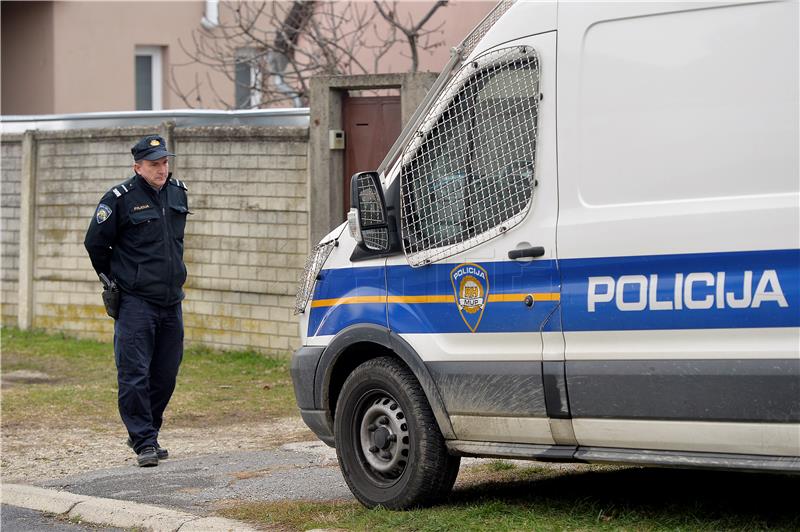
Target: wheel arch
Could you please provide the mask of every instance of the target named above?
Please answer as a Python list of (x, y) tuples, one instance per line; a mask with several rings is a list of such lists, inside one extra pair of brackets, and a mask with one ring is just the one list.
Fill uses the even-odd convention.
[(362, 363), (373, 358), (390, 355), (399, 359), (410, 369), (421, 386), (442, 434), (445, 439), (454, 439), (455, 435), (450, 419), (435, 383), (423, 361), (412, 347), (398, 335), (387, 328), (372, 324), (361, 324), (351, 326), (341, 331), (334, 337), (321, 356), (315, 378), (315, 386), (317, 407), (327, 412), (332, 423), (335, 413), (336, 400), (343, 384), (350, 372)]

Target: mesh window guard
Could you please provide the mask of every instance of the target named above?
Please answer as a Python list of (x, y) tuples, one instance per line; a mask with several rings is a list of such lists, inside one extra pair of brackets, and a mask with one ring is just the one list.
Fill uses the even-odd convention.
[(389, 247), (389, 236), (387, 228), (378, 228), (374, 229), (367, 229), (362, 232), (365, 246), (370, 250), (379, 251), (386, 251)]
[(385, 223), (385, 221), (381, 207), (380, 195), (373, 180), (369, 179), (359, 179), (357, 185), (360, 207), (359, 212), (362, 224), (366, 226), (371, 225)]
[(501, 0), (481, 22), (461, 43), (461, 57), (467, 58), (477, 46), (480, 41), (488, 32), (491, 28), (508, 10), (515, 2), (515, 0)]
[(537, 54), (532, 47), (516, 46), (486, 53), (462, 67), (445, 90), (439, 95), (403, 154), (401, 176), (401, 229), (406, 256), (411, 266), (421, 266), (458, 254), (498, 236), (522, 221), (530, 208), (535, 187), (534, 170), (539, 92), (539, 67)]
[(379, 189), (379, 183), (369, 174), (363, 173), (354, 177), (358, 200), (357, 204), (360, 223), (360, 229), (364, 245), (367, 249), (377, 251), (386, 251), (389, 247), (389, 232), (386, 226), (383, 197), (382, 193)]
[(298, 314), (304, 312), (305, 308), (312, 296), (318, 275), (322, 267), (325, 263), (328, 257), (336, 245), (336, 240), (332, 240), (318, 244), (307, 258), (296, 295), (295, 310), (294, 314)]

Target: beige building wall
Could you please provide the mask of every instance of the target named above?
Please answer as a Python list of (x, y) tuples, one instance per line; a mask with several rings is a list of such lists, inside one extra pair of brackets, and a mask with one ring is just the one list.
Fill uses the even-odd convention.
[[(163, 57), (162, 80), (162, 109), (185, 108), (185, 104), (174, 97), (168, 87), (169, 65), (186, 62), (188, 58), (181, 50), (179, 42), (192, 43), (192, 31), (199, 30), (204, 11), (205, 2), (188, 1), (180, 2), (55, 2), (54, 7), (54, 53), (55, 113), (99, 111), (135, 111), (135, 46), (161, 46)], [(191, 82), (200, 72), (222, 82), (225, 78), (220, 74), (196, 67), (182, 70), (179, 74), (184, 83)]]
[[(163, 49), (162, 88), (162, 109), (188, 107), (170, 91), (167, 82), (171, 65), (190, 61), (182, 51), (179, 42), (192, 43), (192, 31), (200, 29), (206, 2), (197, 1), (171, 2), (2, 2), (2, 114), (26, 114), (69, 113), (135, 110), (135, 46), (157, 46)], [(223, 75), (199, 66), (192, 66), (178, 71), (178, 81), (185, 85), (193, 84), (197, 75), (205, 81), (208, 75), (216, 84), (233, 92), (233, 84)]]
[[(201, 31), (205, 5), (204, 1), (114, 2), (4, 2), (0, 4), (2, 11), (2, 114), (40, 114), (135, 110), (135, 46), (157, 46), (163, 49), (162, 86), (162, 109), (176, 109), (189, 107), (169, 87), (167, 80), (174, 74), (174, 82), (186, 92), (200, 83), (203, 108), (225, 108), (220, 99), (233, 104), (235, 88), (228, 76), (193, 62), (180, 45), (193, 49), (193, 32)], [(428, 25), (431, 29), (443, 24), (442, 46), (420, 55), (420, 71), (438, 71), (447, 60), (450, 48), (458, 43), (494, 5), (493, 1), (453, 1), (433, 16)], [(406, 43), (399, 42), (381, 63), (381, 72), (405, 72), (409, 69), (408, 50)], [(410, 15), (416, 21), (430, 8), (432, 1), (419, 2), (398, 2), (398, 10), (403, 21)], [(225, 22), (230, 8), (220, 3), (220, 18)]]
[[(440, 42), (441, 45), (429, 51), (420, 50), (419, 55), (419, 72), (439, 72), (448, 61), (451, 49), (459, 44), (463, 39), (489, 12), (498, 2), (494, 0), (450, 0), (448, 5), (437, 10), (425, 27), (432, 29), (441, 27), (442, 34), (435, 34), (430, 37), (431, 42)], [(381, 62), (381, 73), (401, 73), (410, 71), (410, 50), (406, 41), (402, 40), (387, 54), (386, 61)], [(410, 19), (418, 22), (430, 9), (433, 1), (401, 1), (397, 2), (399, 19), (405, 24)], [(378, 23), (382, 25), (382, 19), (377, 18)]]
[(14, 2), (2, 1), (0, 5), (0, 71), (0, 114), (38, 114), (55, 112), (54, 100), (55, 86), (53, 75), (53, 4), (49, 2)]

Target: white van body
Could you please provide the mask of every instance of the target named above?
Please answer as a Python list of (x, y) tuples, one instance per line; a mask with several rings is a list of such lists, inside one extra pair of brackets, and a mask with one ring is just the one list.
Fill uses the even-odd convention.
[[(522, 1), (499, 6), (480, 40), (440, 87), (379, 176), (392, 230), (400, 244), (376, 253), (366, 248), (359, 227), (340, 226), (323, 240), (310, 259), (304, 295), (298, 297), (303, 347), (295, 353), (292, 366), (296, 395), (305, 421), (325, 443), (336, 446), (346, 479), (361, 502), (399, 508), (432, 500), (449, 489), (455, 474), (442, 472), (433, 491), (414, 488), (415, 468), (437, 469), (420, 457), (418, 444), (432, 429), (444, 443), (450, 471), (455, 457), (464, 455), (800, 472), (800, 218), (798, 5), (797, 1), (714, 3), (547, 3)], [(370, 376), (357, 368), (377, 357), (392, 359), (412, 373), (435, 420), (435, 428), (390, 423), (357, 427), (372, 410), (352, 406), (353, 428), (335, 426), (341, 390)], [(529, 187), (508, 200), (490, 180), (500, 173), (439, 172), (440, 167), (491, 168), (495, 157), (503, 168), (503, 186)], [(501, 89), (524, 73), (537, 82), (528, 92)], [(507, 105), (508, 111), (470, 111), (464, 103)], [(482, 74), (494, 60), (512, 65), (500, 74)], [(453, 213), (468, 212), (474, 219), (467, 234)], [(408, 420), (413, 408), (386, 388)], [(406, 448), (392, 447), (397, 436), (411, 439)], [(393, 463), (392, 471), (381, 470), (381, 455)], [(488, 219), (499, 222), (482, 237)], [(504, 145), (503, 134), (520, 130)], [(515, 249), (528, 257), (508, 258)], [(498, 219), (495, 209), (513, 216)], [(406, 452), (399, 463), (392, 453)]]

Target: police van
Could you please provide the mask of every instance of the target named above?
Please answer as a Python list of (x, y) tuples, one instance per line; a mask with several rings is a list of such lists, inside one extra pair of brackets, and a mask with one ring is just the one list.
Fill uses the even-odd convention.
[(378, 170), (353, 175), (349, 219), (320, 242), (309, 257), (297, 298), (303, 345), (292, 358), (293, 382), (303, 419), (321, 440), (336, 448), (343, 477), (364, 505), (403, 508), (434, 502), (452, 489), (462, 455), (800, 473), (800, 170), (798, 162), (798, 5), (797, 1), (714, 3), (547, 3), (502, 1), (453, 53), (450, 61)]

